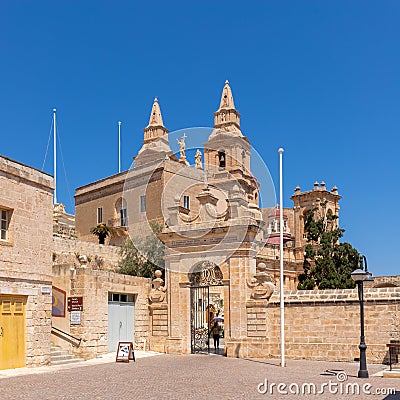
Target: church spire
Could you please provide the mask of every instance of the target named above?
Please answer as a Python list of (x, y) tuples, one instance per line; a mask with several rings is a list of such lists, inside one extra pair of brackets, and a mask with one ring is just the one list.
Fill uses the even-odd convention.
[(231, 89), (229, 85), (229, 81), (227, 80), (226, 79), (225, 84), (225, 85), (223, 89), (221, 99), (220, 106), (219, 110), (224, 109), (235, 109), (233, 97)]
[(162, 136), (167, 135), (168, 131), (166, 127), (164, 126), (160, 106), (157, 98), (155, 98), (153, 104), (151, 112), (148, 126), (144, 130), (144, 142), (146, 143), (151, 142)]
[(160, 108), (157, 97), (155, 97), (152, 108), (149, 121), (149, 125), (159, 125), (163, 126), (163, 122)]
[(240, 131), (240, 114), (235, 108), (232, 92), (228, 80), (226, 80), (222, 93), (219, 109), (214, 113), (214, 128), (221, 129), (234, 132)]

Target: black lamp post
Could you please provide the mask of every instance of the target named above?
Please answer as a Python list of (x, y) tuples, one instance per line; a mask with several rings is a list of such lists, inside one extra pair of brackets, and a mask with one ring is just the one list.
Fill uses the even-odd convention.
[[(359, 348), (360, 350), (360, 368), (358, 372), (358, 378), (367, 378), (369, 377), (367, 369), (366, 356), (366, 351), (367, 347), (365, 343), (364, 324), (364, 308), (363, 289), (363, 285), (364, 281), (372, 281), (374, 280), (371, 273), (368, 270), (367, 265), (367, 261), (365, 256), (360, 256), (360, 268), (355, 270), (351, 275), (352, 278), (356, 283), (358, 287), (358, 294), (360, 305), (360, 310), (361, 332)], [(365, 268), (363, 267), (365, 262)]]

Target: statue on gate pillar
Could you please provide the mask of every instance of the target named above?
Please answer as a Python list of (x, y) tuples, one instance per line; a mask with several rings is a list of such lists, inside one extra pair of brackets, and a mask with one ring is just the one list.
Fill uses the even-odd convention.
[(269, 300), (273, 293), (274, 293), (275, 287), (273, 283), (273, 277), (265, 272), (266, 266), (263, 262), (258, 265), (258, 271), (253, 278), (251, 283), (248, 283), (248, 286), (252, 288), (251, 298), (256, 300), (260, 299), (265, 300)]
[(161, 303), (165, 301), (165, 297), (166, 287), (162, 285), (164, 284), (164, 280), (161, 278), (162, 274), (161, 270), (156, 270), (154, 274), (155, 274), (156, 278), (151, 282), (153, 286), (150, 292), (149, 299), (150, 303)]

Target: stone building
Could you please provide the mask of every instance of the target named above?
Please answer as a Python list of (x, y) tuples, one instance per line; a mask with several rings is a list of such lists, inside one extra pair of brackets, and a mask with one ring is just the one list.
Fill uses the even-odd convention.
[[(128, 238), (152, 233), (149, 222), (156, 221), (164, 228), (159, 237), (166, 244), (164, 280), (159, 272), (153, 281), (147, 305), (150, 313), (143, 320), (148, 327), (147, 339), (151, 350), (180, 354), (209, 351), (209, 329), (216, 316), (223, 322), (226, 355), (234, 357), (266, 357), (279, 355), (279, 235), (282, 228), (284, 239), (284, 289), (288, 307), (288, 358), (308, 358), (352, 361), (358, 350), (358, 321), (352, 318), (359, 307), (354, 290), (297, 292), (298, 275), (302, 270), (305, 243), (304, 219), (308, 211), (314, 209), (322, 219), (330, 214), (338, 215), (340, 196), (336, 187), (328, 190), (324, 182), (316, 182), (312, 190), (303, 191), (297, 186), (291, 198), (295, 207), (284, 209), (283, 227), (279, 222), (278, 208), (260, 209), (259, 204), (260, 185), (251, 170), (251, 144), (241, 130), (240, 115), (235, 106), (230, 86), (227, 81), (223, 89), (219, 108), (214, 114), (214, 126), (202, 148), (196, 150), (195, 165), (190, 165), (185, 152), (185, 133), (178, 141), (180, 149), (176, 155), (170, 148), (168, 129), (164, 125), (158, 100), (154, 101), (148, 126), (144, 129), (143, 145), (135, 159), (132, 169), (76, 189), (76, 233), (81, 240), (96, 242), (96, 238), (89, 233), (91, 227), (103, 222), (115, 229), (108, 244), (119, 244)], [(366, 331), (376, 331), (371, 348), (373, 361), (380, 362), (385, 359), (387, 341), (399, 338), (399, 288), (393, 285), (389, 288), (370, 288), (366, 294), (366, 307), (372, 315), (367, 320)], [(322, 330), (316, 327), (317, 322), (324, 325)], [(373, 312), (377, 304), (382, 312)]]
[[(179, 212), (187, 222), (193, 222), (203, 203), (203, 197), (197, 197), (204, 190), (204, 182), (208, 182), (208, 191), (215, 197), (214, 202), (218, 213), (223, 212), (229, 193), (235, 185), (245, 192), (245, 199), (248, 203), (250, 212), (257, 214), (256, 218), (262, 221), (263, 239), (257, 255), (257, 262), (264, 262), (267, 267), (266, 271), (278, 283), (279, 265), (279, 209), (259, 208), (259, 183), (250, 170), (251, 154), (251, 145), (247, 137), (243, 135), (240, 125), (240, 113), (236, 110), (230, 85), (227, 80), (223, 89), (219, 108), (214, 114), (214, 127), (202, 151), (197, 150), (195, 165), (190, 166), (185, 153), (185, 137), (180, 139), (180, 154), (174, 154), (169, 143), (168, 130), (164, 124), (158, 99), (154, 100), (148, 125), (144, 130), (143, 145), (134, 159), (134, 165), (131, 169), (86, 185), (76, 189), (75, 201), (76, 209), (76, 233), (81, 240), (94, 242), (98, 239), (89, 230), (102, 222), (113, 228), (113, 234), (108, 240), (108, 244), (120, 244), (128, 238), (144, 232), (149, 233), (147, 221), (155, 221), (163, 226), (167, 223), (169, 208), (175, 205), (175, 199), (179, 199)], [(338, 214), (340, 197), (336, 186), (331, 190), (327, 189), (324, 182), (315, 182), (313, 190), (302, 192), (298, 186), (292, 197), (295, 206), (284, 210), (284, 229), (285, 288), (294, 290), (297, 286), (298, 276), (302, 271), (304, 248), (306, 241), (304, 237), (304, 219), (307, 212), (317, 206), (321, 215), (328, 213)]]
[(75, 231), (75, 215), (67, 213), (64, 204), (58, 203), (53, 205), (53, 235), (59, 237), (72, 238), (76, 238)]
[(1, 224), (0, 247), (0, 369), (46, 365), (50, 363), (51, 310), (52, 300), (51, 294), (52, 278), (52, 191), (54, 187), (53, 178), (42, 172), (13, 160), (0, 156), (0, 204)]
[[(132, 341), (138, 344), (146, 340), (149, 335), (149, 324), (148, 297), (151, 287), (150, 279), (119, 274), (115, 272), (118, 268), (119, 252), (116, 246), (108, 246), (61, 237), (54, 237), (52, 281), (53, 287), (53, 314), (52, 323), (53, 329), (52, 343), (79, 358), (89, 359), (116, 350), (119, 341)], [(80, 306), (74, 310), (68, 304), (68, 299), (79, 299)]]

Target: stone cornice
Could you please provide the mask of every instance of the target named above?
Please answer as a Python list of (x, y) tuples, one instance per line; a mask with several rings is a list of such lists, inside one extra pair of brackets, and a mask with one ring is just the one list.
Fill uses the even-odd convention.
[[(312, 290), (284, 291), (284, 300), (285, 304), (309, 304), (311, 305), (336, 303), (359, 303), (357, 289), (338, 289), (334, 290)], [(367, 303), (373, 302), (388, 301), (388, 300), (395, 301), (400, 303), (400, 287), (391, 287), (387, 288), (364, 288), (364, 301)], [(270, 300), (270, 306), (274, 306), (279, 307), (279, 292), (277, 291)]]
[(11, 175), (19, 179), (32, 183), (36, 184), (45, 188), (53, 190), (55, 188), (54, 181), (52, 176), (44, 172), (37, 169), (0, 155), (0, 171), (6, 174)]

